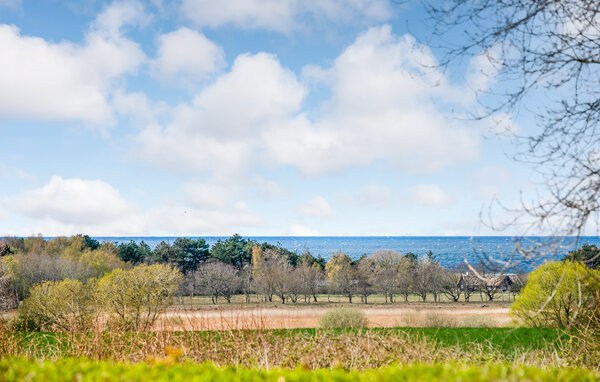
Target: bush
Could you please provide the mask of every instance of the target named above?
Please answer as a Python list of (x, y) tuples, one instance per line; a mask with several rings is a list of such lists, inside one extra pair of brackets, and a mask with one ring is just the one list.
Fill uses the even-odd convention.
[(108, 313), (112, 315), (113, 322), (123, 329), (140, 330), (149, 330), (160, 314), (171, 302), (173, 295), (178, 291), (178, 287), (183, 278), (181, 273), (176, 269), (170, 266), (162, 264), (140, 265), (128, 270), (117, 269), (101, 279), (98, 283), (98, 295)]
[(546, 263), (535, 269), (530, 275), (527, 283), (521, 294), (511, 306), (511, 315), (521, 322), (528, 326), (565, 327), (584, 322), (590, 319), (592, 310), (597, 304), (597, 293), (599, 289), (600, 273), (596, 270), (591, 270), (582, 263), (566, 261), (567, 262), (552, 262)]
[(67, 331), (83, 331), (89, 329), (93, 322), (94, 308), (93, 287), (76, 280), (67, 279), (62, 281), (41, 283), (31, 288), (29, 297), (23, 301), (18, 310), (17, 328), (21, 330)]
[(322, 328), (365, 328), (368, 324), (368, 320), (364, 311), (354, 308), (336, 308), (327, 311), (321, 318), (318, 325)]

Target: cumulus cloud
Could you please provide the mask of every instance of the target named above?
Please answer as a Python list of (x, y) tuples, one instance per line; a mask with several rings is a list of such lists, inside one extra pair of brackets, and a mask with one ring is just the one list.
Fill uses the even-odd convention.
[(348, 23), (355, 22), (364, 23), (385, 21), (391, 17), (392, 11), (388, 0), (243, 0), (231, 0), (221, 3), (217, 7), (212, 0), (183, 0), (181, 8), (183, 15), (200, 27), (218, 27), (224, 25), (233, 25), (240, 28), (249, 29), (264, 29), (286, 33), (292, 30), (300, 28), (307, 20), (326, 21), (337, 23)]
[(341, 171), (346, 167), (364, 166), (379, 160), (384, 161), (401, 170), (418, 172), (442, 170), (446, 166), (477, 158), (477, 141), (473, 133), (445, 117), (436, 107), (432, 100), (438, 98), (451, 103), (456, 90), (447, 84), (442, 73), (424, 68), (436, 62), (426, 46), (418, 45), (410, 35), (399, 37), (394, 35), (388, 25), (370, 29), (364, 33), (336, 59), (327, 76), (331, 86), (332, 97), (323, 106), (324, 112), (315, 121), (306, 115), (302, 114), (289, 121), (287, 126), (274, 128), (263, 136), (272, 161), (295, 166), (305, 175), (312, 176)]
[(296, 79), (293, 73), (281, 66), (275, 56), (263, 53), (254, 55), (244, 54), (236, 59), (230, 71), (224, 74), (196, 95), (191, 104), (184, 104), (176, 108), (172, 122), (165, 126), (154, 124), (147, 126), (136, 138), (138, 155), (148, 161), (175, 171), (211, 172), (220, 182), (239, 178), (258, 156), (255, 152), (261, 143), (260, 135), (269, 125), (281, 126), (294, 113), (298, 111), (307, 91)]
[(305, 217), (324, 218), (331, 217), (333, 214), (333, 210), (325, 198), (321, 196), (319, 196), (305, 202), (298, 207), (298, 214)]
[(79, 120), (95, 124), (107, 124), (111, 119), (112, 113), (108, 100), (112, 84), (116, 78), (135, 71), (145, 58), (144, 54), (138, 44), (122, 36), (121, 29), (125, 24), (138, 24), (144, 19), (142, 7), (137, 2), (113, 3), (99, 15), (87, 34), (82, 45), (73, 44), (68, 42), (52, 43), (38, 37), (22, 35), (17, 27), (8, 25), (0, 25), (0, 46), (2, 46), (2, 59), (0, 63), (0, 116), (21, 117), (38, 119)]
[(478, 156), (478, 135), (444, 116), (433, 101), (437, 98), (444, 102), (453, 102), (457, 89), (449, 86), (443, 74), (437, 71), (424, 68), (436, 62), (426, 46), (418, 45), (410, 35), (400, 37), (393, 34), (389, 25), (367, 30), (338, 57), (330, 68), (321, 69), (333, 96), (321, 105), (318, 113), (310, 114), (302, 109), (308, 90), (291, 71), (281, 66), (275, 56), (263, 53), (239, 55), (230, 71), (223, 74), (196, 95), (191, 103), (181, 104), (174, 109), (172, 120), (165, 124), (151, 123), (136, 136), (137, 154), (143, 159), (174, 171), (210, 172), (223, 182), (227, 179), (238, 179), (255, 166), (292, 166), (306, 176), (316, 176), (343, 171), (348, 168), (366, 166), (378, 161), (386, 163), (399, 171), (420, 172), (434, 172)]
[(135, 208), (120, 195), (119, 191), (106, 182), (99, 180), (86, 180), (77, 178), (65, 179), (59, 176), (53, 176), (49, 183), (40, 188), (24, 192), (12, 202), (16, 210), (29, 217), (37, 219), (51, 218), (57, 221), (69, 224), (87, 224), (104, 222), (132, 213)]
[(170, 81), (174, 81), (179, 84), (183, 83), (204, 81), (212, 74), (221, 70), (225, 65), (224, 53), (222, 48), (207, 38), (202, 34), (188, 28), (183, 27), (174, 31), (161, 35), (158, 39), (158, 51), (157, 58), (151, 63), (151, 72), (164, 82)]
[(198, 194), (199, 190), (205, 192), (204, 198), (211, 197), (210, 192), (215, 191), (208, 188), (203, 189), (192, 183), (183, 188), (186, 193), (195, 195), (198, 199), (164, 205), (142, 211), (134, 204), (126, 200), (115, 187), (101, 180), (87, 180), (78, 178), (66, 179), (55, 175), (47, 184), (37, 189), (30, 190), (7, 200), (15, 215), (34, 219), (35, 225), (32, 232), (42, 232), (46, 235), (62, 235), (83, 232), (95, 235), (227, 235), (245, 227), (263, 225), (262, 218), (249, 210), (244, 202), (231, 203), (223, 202), (224, 205), (208, 204)]
[(435, 184), (421, 184), (410, 188), (410, 197), (412, 202), (422, 206), (435, 207), (439, 208), (448, 206), (450, 204), (451, 200), (448, 195)]

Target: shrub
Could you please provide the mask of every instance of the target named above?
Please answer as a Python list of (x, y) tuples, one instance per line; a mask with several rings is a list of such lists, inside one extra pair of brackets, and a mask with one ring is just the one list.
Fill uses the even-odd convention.
[(368, 320), (363, 310), (352, 308), (336, 308), (327, 311), (320, 319), (319, 324), (321, 328), (362, 328), (367, 326)]
[(54, 282), (50, 281), (39, 284), (31, 288), (29, 297), (23, 301), (18, 310), (17, 327), (22, 330), (67, 331), (81, 331), (89, 329), (93, 323), (94, 303), (92, 281), (88, 286), (77, 280), (66, 279), (66, 280)]
[(124, 329), (141, 330), (149, 330), (160, 314), (171, 302), (173, 295), (178, 291), (178, 287), (183, 278), (181, 273), (176, 269), (170, 266), (162, 264), (140, 265), (128, 270), (117, 269), (101, 279), (98, 283), (98, 295), (108, 313), (112, 315), (113, 322)]
[(526, 325), (531, 326), (567, 327), (573, 324), (580, 323), (590, 318), (591, 309), (597, 304), (596, 300), (600, 275), (598, 271), (589, 269), (583, 263), (566, 261), (567, 262), (550, 262), (542, 265), (534, 270), (530, 275), (527, 283), (521, 294), (511, 306), (511, 315)]

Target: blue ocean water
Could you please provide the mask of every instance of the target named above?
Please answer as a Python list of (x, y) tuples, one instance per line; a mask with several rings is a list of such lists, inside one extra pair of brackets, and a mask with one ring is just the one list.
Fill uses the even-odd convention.
[[(248, 238), (260, 243), (265, 242), (278, 245), (302, 255), (307, 250), (315, 256), (323, 256), (327, 261), (334, 252), (342, 251), (354, 259), (358, 259), (364, 254), (370, 254), (378, 250), (387, 249), (397, 251), (404, 254), (410, 252), (420, 255), (425, 255), (428, 251), (432, 251), (437, 260), (443, 265), (449, 267), (462, 263), (465, 259), (475, 265), (481, 260), (508, 260), (515, 252), (518, 242), (522, 247), (541, 246), (537, 252), (543, 256), (534, 256), (530, 259), (526, 259), (521, 255), (516, 254), (514, 258), (521, 260), (521, 268), (526, 271), (533, 269), (536, 265), (544, 261), (550, 261), (562, 258), (568, 251), (578, 248), (584, 244), (594, 244), (600, 247), (600, 237), (562, 238), (558, 244), (548, 244), (557, 240), (547, 237), (519, 238), (502, 236), (470, 237), (445, 236), (441, 237), (408, 237), (404, 236), (374, 237), (302, 237), (280, 236), (249, 236)], [(138, 243), (143, 241), (153, 248), (162, 241), (172, 242), (178, 237), (96, 237), (97, 240), (120, 243), (132, 240)], [(211, 246), (220, 239), (227, 239), (227, 237), (211, 237), (202, 237)]]

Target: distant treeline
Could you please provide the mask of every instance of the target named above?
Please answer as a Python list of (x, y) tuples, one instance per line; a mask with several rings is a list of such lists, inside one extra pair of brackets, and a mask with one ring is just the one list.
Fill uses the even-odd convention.
[(273, 244), (256, 242), (236, 234), (209, 246), (204, 239), (178, 238), (171, 243), (162, 241), (153, 249), (143, 241), (139, 243), (132, 241), (118, 244), (106, 241), (101, 243), (87, 235), (75, 235), (71, 237), (58, 237), (47, 240), (40, 236), (24, 238), (6, 237), (0, 240), (1, 271), (0, 288), (2, 296), (0, 303), (7, 306), (12, 301), (21, 301), (27, 297), (32, 286), (48, 281), (71, 279), (83, 281), (100, 278), (116, 269), (129, 269), (138, 265), (167, 264), (179, 270), (183, 275), (179, 288), (179, 296), (208, 295), (215, 304), (220, 297), (230, 302), (233, 295), (243, 294), (249, 302), (251, 293), (261, 295), (267, 302), (276, 297), (282, 302), (316, 301), (320, 293), (331, 293), (345, 295), (351, 303), (356, 295), (365, 303), (372, 294), (384, 295), (386, 301), (393, 302), (399, 295), (406, 301), (410, 295), (418, 295), (423, 301), (432, 296), (436, 302), (443, 294), (453, 301), (468, 300), (473, 292), (479, 292), (492, 301), (501, 291), (517, 292), (523, 285), (523, 277), (502, 278), (486, 273), (484, 268), (479, 269), (480, 278), (469, 275), (466, 268), (447, 269), (438, 263), (431, 251), (420, 256), (413, 253), (402, 254), (391, 250), (381, 250), (354, 260), (342, 252), (334, 253), (328, 261), (321, 257), (315, 257), (308, 252), (299, 254)]

